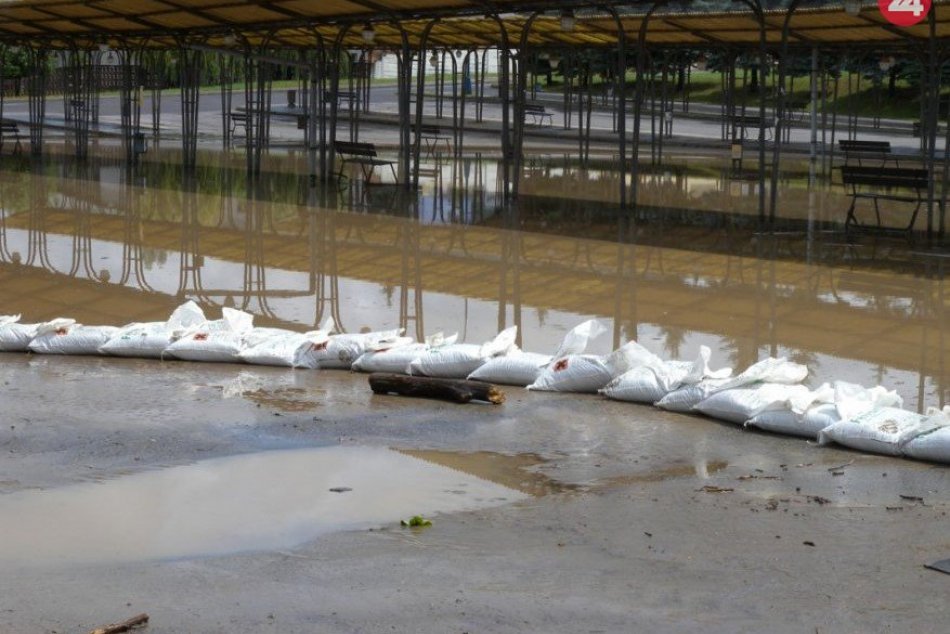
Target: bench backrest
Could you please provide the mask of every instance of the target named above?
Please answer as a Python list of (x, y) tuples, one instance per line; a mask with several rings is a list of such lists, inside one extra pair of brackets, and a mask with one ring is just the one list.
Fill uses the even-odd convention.
[[(441, 135), (442, 133), (441, 129), (439, 126), (428, 124), (424, 124), (418, 127), (420, 133), (424, 135)], [(411, 129), (414, 133), (417, 128), (416, 124), (411, 124)]]
[(842, 179), (843, 185), (870, 185), (884, 187), (902, 187), (919, 190), (928, 188), (929, 172), (925, 169), (890, 167), (841, 166)]
[(355, 156), (376, 157), (377, 153), (374, 143), (358, 143), (339, 141), (334, 142), (334, 148), (337, 153)]
[(329, 90), (324, 92), (324, 101), (329, 103), (335, 100), (347, 100), (352, 101), (356, 99), (356, 93), (351, 91), (338, 91), (335, 93)]
[(19, 128), (17, 122), (0, 122), (0, 129), (4, 132), (18, 132)]
[(531, 114), (546, 114), (544, 105), (538, 104), (524, 104), (524, 112)]
[(871, 141), (849, 140), (839, 140), (839, 149), (847, 154), (889, 154), (891, 151), (891, 144), (887, 141)]

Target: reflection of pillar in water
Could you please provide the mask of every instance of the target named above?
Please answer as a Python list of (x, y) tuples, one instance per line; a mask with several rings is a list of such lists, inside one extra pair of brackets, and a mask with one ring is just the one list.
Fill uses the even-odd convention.
[(143, 250), (144, 233), (141, 215), (143, 189), (130, 182), (125, 183), (125, 193), (126, 207), (124, 211), (124, 227), (122, 269), (118, 285), (127, 285), (134, 274), (136, 285), (141, 289), (150, 293), (156, 292), (147, 282), (145, 276)]
[[(425, 337), (423, 321), (423, 296), (420, 246), (419, 241), (420, 224), (414, 218), (400, 221), (398, 229), (398, 239), (402, 254), (401, 261), (400, 296), (400, 326), (410, 333), (409, 322), (415, 322), (415, 335), (420, 342)], [(409, 301), (410, 293), (412, 297), (412, 312), (410, 312)]]
[[(636, 267), (637, 246), (633, 234), (633, 222), (628, 214), (623, 214), (618, 218), (617, 259), (615, 278), (615, 298), (613, 320), (613, 348), (619, 347), (623, 340), (636, 340), (638, 336), (637, 299), (638, 274)], [(648, 268), (650, 261), (648, 257), (646, 265)]]
[(201, 277), (201, 269), (203, 265), (203, 257), (200, 253), (199, 239), (200, 235), (200, 225), (198, 215), (196, 191), (196, 185), (193, 173), (186, 171), (183, 178), (180, 203), (182, 232), (181, 237), (179, 278), (178, 294), (181, 298), (190, 294), (201, 301), (208, 302), (204, 292)]
[[(510, 229), (501, 232), (499, 284), (497, 327), (499, 331), (508, 327), (507, 316), (507, 309), (509, 302), (512, 307), (512, 322), (518, 329), (516, 344), (521, 346), (523, 342), (522, 315), (522, 298), (520, 280), (521, 263), (522, 257), (521, 249), (523, 236), (520, 232)], [(509, 286), (509, 276), (512, 280)]]
[(314, 288), (316, 305), (314, 326), (319, 326), (327, 317), (327, 308), (329, 305), (329, 316), (333, 318), (338, 332), (346, 332), (340, 315), (336, 225), (338, 214), (331, 211), (311, 214), (311, 241), (312, 263), (311, 284)]

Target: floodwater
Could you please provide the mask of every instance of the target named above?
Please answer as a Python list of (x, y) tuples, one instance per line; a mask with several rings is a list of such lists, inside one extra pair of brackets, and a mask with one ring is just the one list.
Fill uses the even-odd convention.
[(753, 211), (757, 182), (730, 175), (713, 158), (688, 158), (643, 175), (641, 199), (650, 202), (631, 216), (618, 213), (610, 198), (617, 182), (605, 168), (560, 159), (528, 163), (517, 208), (503, 206), (498, 191), (498, 163), (474, 156), (457, 162), (434, 162), (418, 192), (351, 179), (323, 188), (309, 187), (304, 156), (290, 152), (269, 154), (260, 185), (248, 192), (242, 152), (201, 152), (197, 178), (183, 183), (174, 151), (151, 148), (142, 167), (126, 173), (120, 152), (105, 147), (85, 165), (54, 153), (41, 164), (6, 158), (0, 177), (0, 299), (2, 313), (22, 313), (26, 322), (68, 316), (93, 325), (162, 319), (185, 298), (197, 299), (212, 317), (225, 305), (252, 311), (258, 324), (310, 330), (331, 315), (345, 332), (402, 327), (417, 338), (440, 330), (472, 343), (486, 341), (505, 326), (519, 325), (519, 345), (530, 351), (552, 352), (568, 329), (591, 316), (603, 320), (611, 332), (591, 345), (601, 354), (632, 338), (666, 358), (692, 358), (702, 343), (713, 348), (713, 363), (740, 369), (766, 356), (787, 356), (809, 366), (811, 385), (839, 379), (896, 389), (913, 410), (950, 403), (950, 344), (948, 338), (947, 252), (871, 236), (848, 241), (839, 230), (844, 196), (827, 183), (808, 190), (806, 169), (791, 163), (783, 180), (781, 232), (763, 234)]
[(105, 481), (38, 491), (25, 491), (0, 496), (0, 563), (37, 565), (92, 562), (103, 563), (218, 555), (246, 551), (291, 548), (330, 531), (399, 526), (400, 519), (473, 510), (528, 499), (529, 494), (425, 459), (424, 451), (418, 457), (389, 449), (362, 447), (328, 447), (324, 448), (272, 451), (208, 460), (192, 464), (139, 473)]

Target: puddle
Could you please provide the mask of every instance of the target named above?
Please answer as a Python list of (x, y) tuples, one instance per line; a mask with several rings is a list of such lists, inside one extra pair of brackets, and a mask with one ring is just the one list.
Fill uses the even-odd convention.
[(307, 391), (300, 388), (283, 388), (275, 390), (260, 389), (243, 393), (243, 397), (261, 406), (288, 412), (305, 412), (312, 411), (321, 405), (317, 401), (303, 400), (293, 397), (306, 395)]
[(626, 475), (609, 478), (601, 482), (596, 488), (600, 490), (635, 484), (659, 482), (671, 479), (687, 477), (695, 477), (701, 479), (708, 479), (712, 475), (730, 466), (726, 461), (699, 461), (695, 463), (676, 464), (642, 473)]
[(536, 497), (583, 490), (582, 486), (560, 482), (536, 470), (548, 461), (536, 454), (527, 454), (508, 455), (490, 452), (480, 452), (462, 453), (431, 450), (399, 450), (406, 455), (466, 473)]
[(292, 548), (329, 532), (398, 525), (399, 520), (416, 515), (427, 516), (485, 508), (528, 498), (528, 494), (409, 454), (382, 448), (333, 447), (313, 449), (276, 451), (202, 461), (195, 464), (136, 474), (105, 482), (75, 485), (51, 490), (21, 492), (0, 496), (0, 562), (27, 565), (45, 565), (65, 563), (100, 563), (223, 555), (238, 552)]

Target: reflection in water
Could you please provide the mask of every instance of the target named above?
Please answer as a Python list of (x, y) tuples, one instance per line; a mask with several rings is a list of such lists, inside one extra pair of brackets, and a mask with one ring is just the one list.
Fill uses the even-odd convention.
[(24, 491), (0, 497), (0, 517), (4, 517), (0, 543), (0, 562), (38, 565), (71, 562), (106, 562), (215, 555), (235, 552), (293, 547), (327, 532), (396, 524), (405, 517), (479, 509), (525, 499), (527, 494), (391, 450), (365, 447), (332, 447), (316, 449), (276, 451), (203, 461), (195, 464), (141, 473), (99, 483), (88, 483), (41, 491)]
[[(788, 232), (759, 234), (754, 216), (731, 208), (731, 200), (744, 201), (749, 192), (733, 193), (720, 168), (689, 163), (645, 175), (644, 197), (655, 201), (625, 219), (596, 195), (610, 175), (594, 166), (581, 176), (569, 160), (529, 164), (518, 209), (502, 209), (496, 192), (497, 164), (472, 157), (456, 163), (435, 161), (419, 192), (349, 180), (323, 188), (310, 188), (301, 156), (273, 154), (261, 184), (249, 195), (238, 154), (202, 164), (194, 181), (182, 183), (178, 166), (154, 160), (162, 153), (149, 153), (151, 162), (130, 176), (106, 159), (79, 165), (63, 158), (28, 171), (0, 172), (0, 305), (33, 321), (67, 314), (91, 324), (161, 319), (184, 297), (196, 299), (214, 314), (213, 307), (234, 306), (256, 313), (259, 323), (310, 329), (331, 314), (345, 331), (406, 327), (413, 336), (457, 329), (464, 341), (484, 341), (512, 323), (521, 327), (521, 345), (528, 350), (552, 351), (568, 328), (591, 316), (611, 323), (614, 337), (594, 344), (600, 353), (632, 337), (665, 357), (691, 356), (699, 344), (711, 345), (717, 363), (745, 366), (766, 355), (787, 355), (810, 366), (813, 383), (843, 378), (868, 385), (880, 382), (899, 391), (909, 407), (944, 404), (948, 399), (946, 254), (919, 254), (899, 241), (844, 242), (839, 234), (821, 232), (822, 216), (811, 213), (834, 196), (830, 188), (818, 188), (805, 215), (787, 214)], [(810, 196), (791, 167), (783, 185), (783, 198), (801, 202)]]

